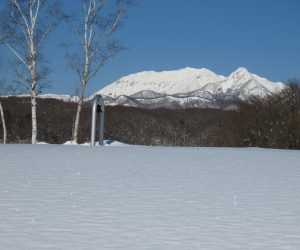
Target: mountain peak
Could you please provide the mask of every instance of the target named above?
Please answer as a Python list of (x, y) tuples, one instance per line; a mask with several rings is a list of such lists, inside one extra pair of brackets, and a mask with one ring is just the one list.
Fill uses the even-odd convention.
[(233, 75), (240, 75), (251, 74), (247, 69), (243, 67), (241, 67), (237, 68), (233, 73), (230, 74)]
[(251, 74), (247, 69), (243, 67), (239, 67), (239, 68), (234, 71), (234, 72), (230, 74), (228, 78), (230, 78), (234, 80), (235, 81), (239, 81), (243, 79), (243, 81), (247, 81), (253, 78), (252, 72)]
[(249, 73), (249, 71), (244, 67), (239, 67), (239, 68), (234, 71), (236, 72), (240, 72)]

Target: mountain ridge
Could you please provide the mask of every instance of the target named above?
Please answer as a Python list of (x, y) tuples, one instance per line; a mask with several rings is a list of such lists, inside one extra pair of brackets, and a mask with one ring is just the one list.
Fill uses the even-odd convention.
[(188, 67), (183, 69), (157, 72), (155, 71), (143, 71), (123, 77), (105, 87), (96, 93), (103, 95), (106, 105), (119, 105), (154, 108), (162, 107), (173, 108), (187, 107), (214, 108), (226, 108), (246, 99), (252, 95), (265, 96), (277, 93), (284, 89), (287, 86), (280, 82), (272, 82), (267, 79), (251, 73), (245, 67), (240, 67), (228, 76), (219, 75), (205, 68), (198, 69)]

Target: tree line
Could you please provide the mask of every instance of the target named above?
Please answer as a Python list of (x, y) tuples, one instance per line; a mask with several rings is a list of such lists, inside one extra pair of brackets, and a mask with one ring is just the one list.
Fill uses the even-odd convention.
[(263, 147), (268, 148), (300, 149), (300, 81), (296, 79), (288, 82), (288, 87), (280, 93), (262, 98), (257, 96), (253, 96), (246, 101), (241, 103), (237, 111), (232, 113), (226, 120), (222, 129), (220, 132), (220, 145), (229, 146)]
[[(30, 95), (31, 111), (31, 144), (37, 143), (38, 130), (37, 115), (37, 97), (47, 84), (47, 77), (50, 71), (43, 53), (43, 49), (49, 35), (61, 22), (65, 22), (73, 29), (78, 41), (74, 41), (75, 45), (71, 50), (71, 44), (65, 44), (67, 49), (66, 55), (69, 59), (69, 65), (77, 77), (78, 84), (80, 85), (79, 98), (77, 105), (76, 116), (73, 126), (72, 140), (77, 142), (81, 111), (85, 94), (86, 88), (89, 82), (109, 60), (122, 50), (122, 44), (112, 35), (118, 30), (125, 20), (129, 7), (134, 3), (130, 0), (76, 0), (81, 6), (81, 12), (75, 13), (67, 13), (63, 11), (61, 5), (63, 1), (55, 0), (3, 0), (3, 8), (0, 14), (0, 44), (8, 50), (15, 58), (11, 64), (14, 75), (15, 83), (14, 91), (18, 90), (22, 93), (26, 93)], [(6, 131), (4, 111), (0, 102), (0, 113), (4, 131)], [(10, 93), (1, 88), (0, 94), (8, 94)]]
[[(105, 139), (111, 140), (115, 140), (130, 144), (141, 145), (189, 146), (213, 146), (216, 139), (216, 135), (220, 125), (225, 119), (228, 112), (217, 109), (146, 109), (120, 106), (112, 107), (107, 106), (105, 113)], [(55, 99), (47, 99), (37, 98), (37, 102), (39, 107), (37, 114), (37, 120), (39, 124), (39, 131), (37, 140), (41, 142), (60, 144), (70, 140), (72, 133), (72, 125), (75, 119), (74, 113), (76, 112), (77, 104), (72, 102), (66, 102)], [(7, 139), (9, 143), (30, 143), (31, 116), (30, 113), (30, 98), (26, 97), (9, 97), (0, 99), (2, 101), (7, 124)], [(82, 109), (82, 118), (80, 122), (80, 129), (78, 133), (78, 143), (90, 142), (91, 130), (90, 132), (92, 104), (91, 102), (84, 102)], [(0, 142), (4, 138), (0, 136)], [(0, 134), (2, 130), (0, 127)]]
[[(236, 110), (206, 109), (191, 108), (187, 109), (146, 109), (120, 106), (106, 107), (105, 130), (105, 139), (115, 140), (130, 144), (141, 145), (152, 145), (175, 146), (256, 147), (291, 149), (300, 149), (300, 89), (299, 81), (293, 81), (285, 90), (280, 93), (262, 98), (254, 96), (241, 103)], [(49, 143), (63, 143), (72, 137), (72, 125), (75, 119), (74, 114), (77, 104), (70, 102), (65, 102), (53, 99), (38, 99), (38, 104), (41, 108), (37, 111), (37, 119), (40, 125), (38, 140)], [(7, 118), (8, 129), (7, 138), (10, 143), (29, 143), (30, 125), (30, 98), (10, 97), (0, 99), (3, 104), (4, 113)], [(84, 102), (78, 137), (78, 143), (90, 142), (91, 102)]]

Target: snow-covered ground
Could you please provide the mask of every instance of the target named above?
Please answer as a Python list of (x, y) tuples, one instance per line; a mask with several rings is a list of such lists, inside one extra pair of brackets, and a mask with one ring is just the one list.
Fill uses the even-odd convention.
[(0, 145), (0, 249), (71, 249), (202, 249), (206, 250), (213, 249), (300, 249), (300, 151), (252, 149), (136, 147), (95, 147), (44, 145)]

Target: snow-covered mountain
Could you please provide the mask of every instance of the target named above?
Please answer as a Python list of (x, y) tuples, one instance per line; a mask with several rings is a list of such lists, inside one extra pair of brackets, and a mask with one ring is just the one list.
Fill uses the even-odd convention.
[(140, 107), (166, 107), (170, 108), (181, 107), (204, 107), (229, 108), (233, 106), (238, 102), (247, 98), (252, 95), (266, 96), (283, 90), (286, 86), (280, 82), (275, 83), (251, 73), (246, 68), (239, 68), (227, 77), (217, 74), (207, 69), (184, 68), (179, 70), (158, 72), (152, 71), (145, 71), (123, 77), (97, 92), (103, 96), (107, 105), (122, 105)]

